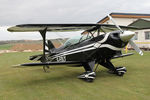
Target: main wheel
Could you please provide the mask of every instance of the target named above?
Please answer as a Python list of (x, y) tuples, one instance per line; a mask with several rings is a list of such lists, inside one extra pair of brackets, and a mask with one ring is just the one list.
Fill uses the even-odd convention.
[(79, 75), (78, 78), (81, 79), (82, 79), (88, 82), (93, 82), (96, 76), (95, 72), (92, 72), (88, 71), (86, 72), (85, 72)]
[(116, 75), (121, 76), (122, 76), (127, 72), (126, 67), (116, 67)]

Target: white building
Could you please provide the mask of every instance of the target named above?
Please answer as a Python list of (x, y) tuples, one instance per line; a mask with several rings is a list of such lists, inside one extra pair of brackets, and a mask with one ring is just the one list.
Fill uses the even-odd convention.
[[(129, 13), (111, 13), (110, 16), (112, 16), (112, 17), (118, 25), (131, 26), (133, 26), (138, 27), (143, 29), (141, 30), (136, 30), (135, 33), (136, 31), (136, 36), (133, 38), (135, 43), (141, 48), (146, 49), (150, 49), (150, 14), (145, 14)], [(109, 20), (109, 19), (106, 15), (106, 17), (99, 21), (98, 23), (103, 24), (113, 24), (111, 20)]]

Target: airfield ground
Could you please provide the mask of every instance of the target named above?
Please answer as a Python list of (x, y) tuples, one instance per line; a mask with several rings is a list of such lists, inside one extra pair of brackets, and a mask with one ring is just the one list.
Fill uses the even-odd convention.
[(27, 68), (13, 68), (12, 65), (29, 62), (28, 57), (31, 55), (38, 54), (41, 52), (18, 52), (14, 53), (4, 53), (0, 54), (0, 100), (150, 100), (150, 52), (144, 52), (144, 56), (140, 56), (136, 54), (132, 56), (124, 58), (118, 59), (113, 60), (112, 62), (117, 66), (126, 66), (128, 71), (127, 72), (123, 77), (121, 77), (107, 73), (107, 69), (103, 68), (104, 67), (99, 67), (97, 71), (97, 76), (94, 82), (92, 83), (88, 83), (79, 79), (77, 79), (77, 76), (85, 70), (81, 66), (81, 68), (68, 67), (64, 66), (52, 66), (50, 72), (48, 73), (44, 73), (41, 67)]
[[(42, 49), (42, 41), (38, 40), (37, 41), (33, 40), (35, 41), (31, 40), (27, 40), (29, 41), (25, 40), (23, 41), (5, 41), (7, 42), (0, 41), (0, 55), (1, 53), (14, 52), (19, 52), (17, 51), (22, 52), (23, 52), (26, 51), (24, 52), (29, 51), (41, 51)], [(58, 48), (61, 44), (55, 40), (52, 41), (55, 47)]]

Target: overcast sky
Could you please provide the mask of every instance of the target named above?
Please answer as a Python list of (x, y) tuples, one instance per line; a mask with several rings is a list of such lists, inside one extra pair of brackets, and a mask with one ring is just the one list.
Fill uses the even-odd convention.
[[(0, 25), (1, 27), (10, 26), (18, 24), (42, 23), (96, 23), (108, 14), (112, 12), (134, 13), (143, 13), (150, 14), (150, 0), (0, 0)], [(21, 35), (20, 38), (15, 32), (13, 36), (13, 38), (8, 34), (4, 28), (0, 28), (0, 40), (15, 39), (23, 39)], [(34, 36), (33, 33), (30, 37), (35, 38), (36, 33)], [(27, 38), (25, 34), (23, 32), (25, 40)]]

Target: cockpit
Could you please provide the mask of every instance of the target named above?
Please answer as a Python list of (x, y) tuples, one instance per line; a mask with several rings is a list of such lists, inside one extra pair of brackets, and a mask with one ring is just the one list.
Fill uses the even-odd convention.
[(76, 36), (69, 39), (64, 43), (64, 46), (67, 47), (81, 42), (88, 39), (92, 38), (92, 36), (86, 35), (82, 35), (80, 36)]

